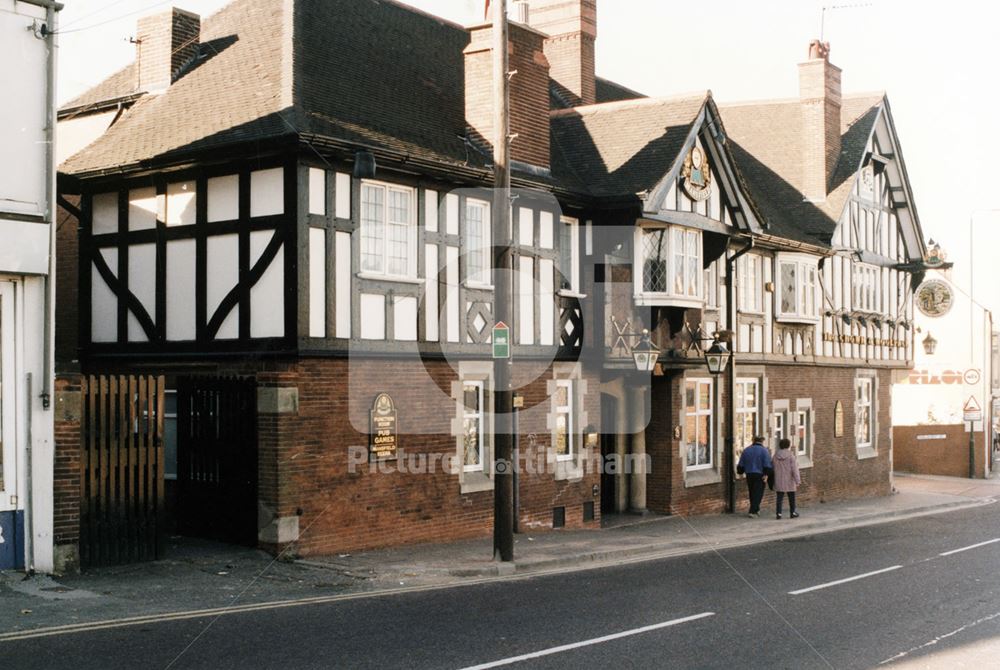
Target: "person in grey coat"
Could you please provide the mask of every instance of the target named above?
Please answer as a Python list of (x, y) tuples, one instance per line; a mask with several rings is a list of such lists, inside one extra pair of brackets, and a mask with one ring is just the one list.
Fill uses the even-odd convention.
[(799, 516), (796, 506), (796, 492), (801, 480), (795, 452), (790, 449), (790, 440), (784, 438), (779, 441), (779, 448), (773, 459), (774, 481), (774, 489), (777, 495), (776, 504), (776, 519), (782, 519), (783, 499), (786, 493), (789, 499), (790, 517), (795, 519)]

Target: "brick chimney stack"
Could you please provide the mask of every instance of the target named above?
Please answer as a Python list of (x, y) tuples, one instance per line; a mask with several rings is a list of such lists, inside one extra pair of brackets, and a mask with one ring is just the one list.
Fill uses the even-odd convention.
[(841, 70), (829, 62), (829, 44), (814, 40), (810, 43), (808, 60), (799, 64), (800, 97), (803, 139), (803, 163), (802, 190), (807, 199), (818, 202), (826, 199), (830, 182), (841, 152)]
[[(510, 111), (511, 133), (517, 136), (511, 144), (511, 160), (542, 168), (550, 168), (549, 65), (545, 57), (543, 45), (546, 36), (531, 28), (517, 23), (509, 23), (509, 68), (517, 73), (510, 80)], [(493, 146), (493, 103), (492, 24), (469, 27), (470, 42), (465, 51), (465, 117), (474, 139), (485, 146)]]
[(200, 18), (197, 14), (176, 8), (172, 8), (164, 12), (140, 18), (137, 23), (136, 61), (138, 70), (139, 89), (148, 92), (160, 92), (167, 89), (176, 79), (181, 70), (198, 56), (200, 39)]
[(529, 25), (549, 35), (545, 43), (545, 54), (549, 61), (551, 78), (571, 96), (570, 102), (575, 105), (587, 105), (596, 103), (595, 44), (597, 33), (597, 19), (596, 0), (530, 0)]

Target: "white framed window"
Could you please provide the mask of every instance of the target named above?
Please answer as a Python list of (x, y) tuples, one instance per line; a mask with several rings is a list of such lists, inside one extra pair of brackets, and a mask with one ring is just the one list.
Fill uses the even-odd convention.
[(410, 188), (375, 182), (363, 182), (361, 189), (361, 272), (392, 277), (416, 278), (416, 237), (415, 190)]
[(559, 227), (559, 268), (561, 276), (561, 289), (573, 293), (580, 293), (579, 234), (579, 222), (575, 219), (567, 217), (561, 217)]
[(734, 438), (735, 442), (734, 448), (741, 450), (752, 443), (753, 437), (759, 433), (759, 392), (760, 384), (759, 379), (753, 378), (736, 379), (735, 388), (735, 408), (736, 418)]
[(677, 226), (637, 227), (635, 243), (635, 266), (640, 269), (636, 274), (636, 299), (639, 304), (660, 305), (701, 306), (704, 293), (704, 276), (702, 264), (702, 246), (701, 231)]
[(857, 377), (855, 384), (856, 392), (855, 404), (856, 438), (856, 444), (859, 449), (866, 448), (874, 448), (875, 427), (874, 404), (874, 377)]
[(800, 399), (796, 401), (796, 409), (794, 415), (794, 425), (791, 427), (794, 432), (794, 436), (792, 442), (799, 456), (807, 457), (811, 456), (813, 444), (813, 412), (811, 399)]
[(763, 313), (763, 258), (756, 254), (747, 254), (737, 259), (737, 280), (739, 288), (738, 303), (740, 311), (755, 313)]
[(685, 420), (684, 441), (685, 465), (688, 470), (711, 469), (714, 463), (713, 409), (714, 405), (713, 399), (714, 391), (713, 380), (708, 378), (687, 378), (685, 382)]
[(789, 437), (789, 421), (788, 417), (789, 411), (789, 404), (787, 400), (775, 400), (772, 405), (771, 422), (771, 427), (773, 443), (776, 446), (781, 439)]
[(877, 313), (882, 312), (881, 270), (875, 266), (859, 263), (855, 263), (853, 267), (852, 281), (853, 305), (854, 310)]
[(491, 282), (491, 253), (492, 249), (491, 238), (490, 206), (487, 202), (470, 198), (466, 200), (465, 224), (467, 250), (466, 257), (467, 281), (475, 285), (488, 286)]
[(777, 307), (776, 314), (778, 319), (802, 321), (818, 321), (818, 258), (800, 254), (778, 254), (776, 261), (778, 284)]
[(717, 263), (713, 262), (704, 272), (703, 284), (705, 296), (705, 304), (707, 309), (718, 309), (719, 287), (719, 276)]
[(459, 365), (458, 378), (451, 382), (451, 396), (457, 407), (451, 423), (451, 433), (455, 441), (455, 454), (452, 464), (457, 475), (461, 492), (468, 493), (491, 490), (493, 486), (493, 414), (490, 410), (492, 387), (492, 363), (480, 361), (461, 361)]
[(574, 384), (572, 379), (557, 379), (556, 383), (554, 404), (555, 420), (554, 443), (553, 445), (557, 460), (572, 460), (576, 455), (577, 450), (576, 439), (577, 432), (575, 428), (574, 393)]
[(481, 472), (485, 469), (484, 446), (484, 402), (485, 398), (484, 381), (480, 380), (463, 381), (462, 393), (463, 445), (463, 471), (468, 472)]

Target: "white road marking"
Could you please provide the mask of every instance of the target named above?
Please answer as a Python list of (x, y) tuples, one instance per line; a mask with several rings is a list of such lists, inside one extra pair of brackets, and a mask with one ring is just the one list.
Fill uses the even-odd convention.
[(818, 585), (789, 592), (790, 595), (797, 595), (822, 589), (854, 581), (899, 569), (903, 566), (901, 565), (896, 565), (887, 568), (858, 575)]
[(491, 668), (499, 667), (563, 652), (648, 632), (714, 616), (715, 612), (705, 612), (700, 614), (651, 625), (624, 631), (600, 637), (550, 648), (543, 650), (464, 668), (461, 670), (485, 670)]
[(995, 543), (1000, 542), (1000, 538), (996, 538), (991, 540), (990, 540), (953, 550), (945, 552), (940, 553), (939, 556), (947, 556), (958, 553)]
[(979, 619), (950, 632), (939, 636), (917, 647), (912, 648), (880, 662), (879, 665), (887, 664), (902, 658), (912, 653), (937, 644), (941, 641), (956, 635), (966, 630), (1000, 617), (1000, 612), (987, 616)]

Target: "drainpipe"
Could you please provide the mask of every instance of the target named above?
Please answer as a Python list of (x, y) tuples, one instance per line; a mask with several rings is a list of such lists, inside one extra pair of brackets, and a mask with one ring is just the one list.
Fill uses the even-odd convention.
[(55, 112), (56, 46), (55, 36), (56, 26), (56, 12), (62, 8), (61, 4), (44, 1), (43, 5), (46, 9), (46, 30), (43, 35), (47, 43), (48, 53), (46, 72), (46, 123), (45, 132), (47, 181), (46, 186), (47, 215), (49, 230), (49, 255), (48, 272), (45, 278), (43, 333), (43, 370), (40, 398), (44, 410), (50, 409), (53, 372), (54, 307), (53, 300), (55, 272), (56, 224), (56, 177), (54, 148), (56, 116)]
[(736, 414), (734, 401), (736, 380), (736, 355), (738, 331), (737, 312), (734, 296), (735, 274), (734, 268), (738, 259), (754, 248), (756, 242), (752, 237), (744, 247), (727, 259), (726, 264), (726, 273), (727, 327), (732, 333), (730, 362), (728, 368), (728, 377), (727, 436), (725, 442), (725, 456), (724, 463), (727, 472), (726, 479), (727, 512), (731, 513), (735, 512), (735, 489), (736, 485), (735, 474), (735, 453), (734, 449)]

